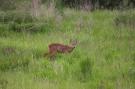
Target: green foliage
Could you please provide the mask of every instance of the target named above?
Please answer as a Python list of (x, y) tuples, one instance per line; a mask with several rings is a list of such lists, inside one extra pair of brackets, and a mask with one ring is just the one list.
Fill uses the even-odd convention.
[(49, 61), (41, 61), (37, 63), (36, 63), (34, 68), (31, 69), (32, 68), (30, 68), (33, 74), (36, 78), (51, 79), (49, 80), (57, 78), (56, 77), (56, 75), (52, 65)]
[(8, 82), (7, 80), (1, 79), (0, 80), (0, 88), (2, 89), (6, 89)]
[(0, 27), (0, 36), (5, 36), (9, 35), (9, 32), (7, 26), (6, 28), (7, 24), (6, 26), (1, 24)]
[(131, 68), (128, 72), (128, 77), (129, 75), (131, 79), (134, 83), (135, 81), (135, 69), (133, 68)]
[(94, 9), (98, 8), (99, 9), (104, 9), (102, 8), (107, 9), (117, 9), (115, 8), (120, 9), (125, 9), (133, 7), (131, 8), (133, 8), (135, 4), (135, 2), (132, 0), (112, 0), (114, 1), (110, 0), (62, 0), (66, 6), (79, 8), (81, 6), (85, 7), (85, 5), (89, 5), (90, 6)]
[[(70, 9), (65, 9), (64, 16), (62, 20), (58, 21), (53, 17), (48, 18), (44, 17), (37, 20), (25, 22), (20, 23), (11, 21), (10, 20), (5, 23), (1, 22), (0, 25), (0, 35), (1, 33), (0, 40), (0, 81), (2, 81), (2, 87), (9, 89), (84, 89), (91, 89), (115, 89), (113, 88), (122, 89), (130, 89), (128, 88), (135, 89), (134, 81), (134, 77), (135, 51), (134, 53), (135, 47), (134, 48), (135, 42), (134, 40), (135, 36), (135, 30), (131, 30), (130, 26), (120, 28), (114, 25), (114, 21), (121, 12), (117, 11), (106, 11), (108, 10), (102, 11), (99, 10), (89, 13), (90, 12), (72, 10)], [(48, 52), (48, 45), (52, 43), (56, 42), (68, 45), (71, 38), (76, 38), (79, 42), (75, 49), (74, 49), (72, 53), (66, 54), (57, 54), (54, 61), (46, 57), (43, 57), (43, 54)], [(22, 32), (18, 33), (17, 31), (25, 27), (24, 31), (28, 31), (25, 29), (35, 25), (39, 28), (34, 29), (44, 29), (39, 32), (35, 32), (38, 34), (27, 34), (26, 32)], [(4, 80), (8, 82), (6, 86)]]
[(14, 5), (15, 0), (9, 1), (11, 0), (0, 0), (1, 4), (0, 2), (0, 10), (10, 10), (15, 9), (15, 3)]
[[(4, 11), (15, 10), (16, 9), (18, 5), (16, 4), (20, 4), (26, 1), (29, 3), (30, 0), (11, 0), (13, 1), (9, 0), (0, 0), (1, 4), (0, 2), (0, 12), (1, 10)], [(25, 8), (24, 6), (23, 8)]]
[(1, 57), (0, 60), (0, 71), (14, 70), (19, 69), (23, 69), (24, 67), (24, 69), (28, 67), (29, 61), (29, 57), (30, 59), (29, 54), (31, 53), (27, 53), (21, 52), (22, 51), (15, 49), (17, 48), (11, 47), (2, 47), (0, 51), (1, 55), (2, 58), (3, 56), (3, 60)]
[(0, 12), (0, 24), (1, 22), (0, 28), (2, 29), (0, 35), (6, 35), (6, 32), (9, 31), (19, 32), (32, 33), (43, 32), (47, 32), (51, 31), (56, 27), (55, 24), (56, 24), (54, 20), (50, 18), (51, 19), (44, 19), (41, 21), (40, 19), (34, 18), (28, 13), (19, 12), (15, 11), (10, 11), (6, 12)]
[(9, 11), (5, 12), (0, 12), (0, 22), (3, 23), (13, 22), (18, 23), (29, 23), (34, 21), (34, 17), (33, 19), (32, 16), (28, 13), (21, 12), (13, 11)]
[(123, 26), (134, 27), (135, 25), (135, 13), (131, 11), (127, 12), (123, 12), (118, 15), (115, 19), (115, 24), (119, 26)]
[[(80, 6), (87, 7), (88, 4), (91, 8), (96, 9), (96, 8), (101, 9), (117, 9), (115, 8), (120, 9), (134, 8), (135, 6), (135, 1), (133, 0), (112, 0), (114, 1), (110, 0), (41, 0), (41, 4), (44, 4), (49, 5), (50, 3), (54, 3), (56, 8), (58, 9), (60, 13), (63, 13), (63, 8), (67, 6), (69, 7), (80, 8)], [(13, 1), (8, 0), (4, 1), (6, 0), (0, 0), (1, 4), (0, 2), (0, 10), (8, 11), (9, 10), (14, 10), (20, 5), (22, 4), (20, 3), (28, 2), (25, 4), (29, 3), (32, 3), (32, 1), (30, 0), (11, 0)], [(23, 7), (23, 6), (20, 8), (25, 8), (27, 7)], [(31, 4), (27, 5), (29, 7), (31, 6), (29, 5)]]
[(80, 69), (76, 72), (75, 76), (77, 77), (78, 75), (78, 79), (81, 81), (86, 81), (90, 80), (91, 77), (92, 79), (92, 65), (93, 65), (90, 59), (84, 59), (86, 60), (82, 60), (80, 63), (78, 68)]

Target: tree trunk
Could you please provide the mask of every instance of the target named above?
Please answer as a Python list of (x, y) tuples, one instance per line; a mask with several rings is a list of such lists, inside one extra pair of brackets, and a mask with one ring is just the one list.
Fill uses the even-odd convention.
[(34, 17), (38, 17), (39, 15), (39, 10), (40, 4), (40, 0), (32, 0), (32, 13)]

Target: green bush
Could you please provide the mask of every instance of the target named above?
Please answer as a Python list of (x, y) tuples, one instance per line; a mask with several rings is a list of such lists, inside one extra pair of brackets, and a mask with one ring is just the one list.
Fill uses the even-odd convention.
[(117, 16), (114, 21), (117, 26), (122, 26), (135, 27), (135, 13), (133, 12), (123, 12)]
[(29, 13), (25, 13), (16, 11), (12, 11), (2, 12), (1, 10), (0, 15), (0, 22), (3, 26), (3, 28), (7, 28), (8, 31), (21, 32), (31, 32), (29, 33), (33, 32), (31, 33), (35, 32), (33, 33), (40, 32), (48, 32), (53, 30), (56, 29), (56, 21), (54, 21), (54, 18), (49, 18), (45, 19), (47, 18), (42, 18), (42, 21), (40, 18), (36, 18), (32, 17)]
[(79, 8), (80, 6), (84, 6), (84, 8), (86, 4), (87, 5), (91, 6), (91, 8), (96, 9), (96, 8), (100, 9), (104, 9), (102, 8), (107, 9), (117, 9), (115, 8), (120, 9), (124, 9), (132, 7), (134, 7), (135, 3), (133, 0), (62, 0), (62, 2), (66, 5), (64, 6)]
[(0, 2), (0, 10), (11, 10), (15, 9), (15, 4), (16, 0), (11, 0), (13, 1), (9, 0), (0, 0), (1, 4)]
[(82, 79), (87, 79), (91, 76), (92, 72), (92, 64), (90, 60), (88, 59), (85, 60), (80, 63), (81, 72), (80, 70), (82, 77)]
[(6, 12), (0, 12), (0, 23), (6, 23), (10, 22), (21, 23), (27, 23), (35, 21), (34, 20), (34, 18), (28, 13), (21, 12), (13, 11), (8, 11)]
[(135, 61), (132, 66), (128, 71), (128, 75), (135, 83)]
[(7, 61), (0, 60), (1, 64), (0, 62), (0, 70), (2, 71), (13, 70), (21, 68), (23, 69), (27, 67), (28, 67), (29, 62), (28, 59), (24, 59), (26, 58), (18, 60), (20, 58), (14, 58), (13, 60), (9, 59), (11, 60), (5, 60)]
[[(56, 26), (54, 25), (56, 24), (54, 20), (50, 18), (51, 19), (48, 19), (44, 20), (46, 19), (41, 20), (36, 18), (33, 18), (30, 14), (26, 13), (21, 13), (13, 11), (8, 12), (10, 11), (6, 12), (0, 12), (0, 24), (2, 24), (0, 28), (1, 29), (5, 29), (6, 31), (21, 32), (31, 33), (44, 32), (48, 32), (54, 29), (55, 29)], [(4, 32), (0, 33), (2, 35), (3, 33)]]
[(29, 63), (30, 59), (29, 61), (30, 57), (30, 52), (26, 52), (11, 46), (7, 46), (3, 47), (0, 47), (1, 51), (0, 49), (0, 57), (1, 55), (0, 62), (0, 71), (14, 70), (17, 69), (21, 68), (24, 69), (28, 67)]
[[(46, 60), (38, 62), (37, 63), (33, 65), (29, 65), (33, 67), (32, 68), (31, 70), (35, 77), (40, 78), (48, 79), (52, 79), (56, 77), (56, 74), (50, 61), (44, 61)], [(34, 67), (35, 66), (37, 67)]]
[(34, 29), (32, 28), (34, 28), (33, 25), (34, 27), (34, 23), (25, 23), (19, 24), (14, 22), (10, 22), (9, 25), (9, 30), (11, 30), (17, 32), (23, 32), (34, 31)]
[(1, 24), (0, 25), (0, 36), (5, 36), (5, 37), (9, 35), (9, 33), (7, 25)]
[(93, 65), (90, 59), (87, 58), (87, 59), (80, 61), (80, 62), (77, 68), (74, 72), (76, 78), (81, 81), (84, 82), (88, 80), (92, 77), (92, 65)]
[(9, 30), (11, 30), (15, 32), (20, 32), (31, 33), (44, 32), (48, 32), (54, 29), (54, 26), (53, 25), (48, 23), (49, 22), (43, 23), (33, 23), (35, 22), (31, 23), (24, 23), (20, 24), (12, 22), (10, 23), (9, 24)]

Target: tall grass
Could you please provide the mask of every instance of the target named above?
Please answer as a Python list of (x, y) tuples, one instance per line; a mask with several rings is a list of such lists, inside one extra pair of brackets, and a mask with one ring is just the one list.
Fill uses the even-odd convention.
[[(41, 32), (33, 34), (30, 34), (26, 32), (22, 32), (20, 33), (12, 31), (6, 31), (0, 28), (0, 34), (5, 34), (6, 36), (1, 35), (0, 38), (0, 88), (5, 89), (134, 89), (135, 87), (134, 83), (135, 83), (134, 69), (135, 57), (134, 47), (135, 43), (134, 38), (135, 34), (135, 30), (130, 30), (130, 27), (119, 27), (115, 25), (115, 19), (120, 12), (118, 11), (96, 11), (92, 12), (78, 11), (73, 10), (65, 9), (64, 16), (60, 21), (55, 18), (51, 18), (50, 23), (47, 22), (48, 25), (43, 26), (43, 30), (54, 29), (49, 32)], [(55, 60), (51, 61), (47, 58), (43, 57), (43, 53), (48, 52), (48, 44), (56, 42), (64, 44), (69, 44), (69, 40), (72, 38), (73, 40), (74, 38), (79, 40), (79, 43), (73, 52), (69, 54), (57, 54)]]

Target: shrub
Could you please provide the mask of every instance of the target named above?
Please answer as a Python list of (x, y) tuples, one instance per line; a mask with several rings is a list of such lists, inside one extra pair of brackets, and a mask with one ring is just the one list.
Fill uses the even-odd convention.
[(92, 65), (90, 60), (88, 59), (85, 60), (80, 63), (81, 72), (80, 70), (82, 77), (82, 79), (86, 79), (90, 77), (92, 73)]
[(0, 88), (3, 89), (7, 89), (7, 87), (8, 81), (4, 79), (0, 79)]
[(15, 1), (16, 0), (9, 1), (11, 0), (0, 0), (1, 4), (0, 2), (0, 9), (3, 10), (10, 10), (15, 9), (15, 3), (14, 5)]
[(71, 7), (77, 7), (77, 8), (81, 6), (84, 6), (85, 8), (85, 5), (91, 6), (93, 9), (99, 8), (98, 9), (106, 8), (104, 9), (117, 9), (115, 8), (120, 9), (124, 9), (130, 7), (131, 7), (131, 4), (133, 8), (135, 4), (135, 2), (132, 0), (62, 0), (62, 1), (66, 6)]
[(135, 71), (134, 66), (132, 67), (131, 68), (128, 72), (128, 77), (129, 75), (131, 79), (134, 80), (135, 80)]
[(28, 67), (30, 58), (30, 53), (21, 51), (21, 50), (11, 46), (8, 47), (7, 45), (6, 47), (2, 47), (0, 51), (0, 57), (1, 55), (0, 62), (0, 70), (2, 71), (13, 70), (21, 68), (24, 69)]
[(120, 14), (115, 18), (115, 20), (114, 21), (117, 26), (123, 26), (134, 27), (135, 25), (135, 13), (133, 12), (124, 12)]
[(7, 25), (1, 24), (0, 25), (0, 36), (4, 36), (5, 37), (9, 35), (9, 33)]
[[(48, 32), (52, 30), (56, 27), (55, 24), (56, 24), (54, 20), (55, 19), (50, 18), (45, 20), (46, 19), (41, 20), (37, 18), (33, 18), (29, 13), (22, 13), (21, 11), (21, 13), (13, 11), (9, 12), (0, 12), (0, 22), (2, 25), (0, 28), (5, 30), (7, 31), (22, 32), (31, 33), (44, 32)], [(2, 35), (3, 35), (3, 31), (2, 33), (0, 33)]]
[(47, 32), (48, 32), (54, 29), (55, 28), (53, 24), (50, 24), (50, 22), (46, 22), (42, 23), (44, 22), (39, 23), (41, 22), (37, 23), (34, 22), (30, 23), (24, 23), (20, 24), (12, 22), (10, 22), (9, 25), (9, 30), (11, 30), (15, 32), (20, 32), (31, 33), (44, 32), (42, 33)]
[(28, 13), (22, 12), (12, 11), (8, 11), (6, 12), (0, 12), (0, 23), (6, 23), (10, 22), (21, 23), (27, 23), (35, 21), (34, 20), (34, 18)]
[[(38, 62), (33, 65), (31, 65), (32, 69), (31, 69), (33, 74), (34, 74), (35, 77), (40, 78), (48, 79), (52, 79), (57, 76), (56, 75), (56, 74), (51, 63), (48, 61), (44, 61), (46, 60)], [(37, 67), (34, 67), (35, 66)]]
[(91, 76), (92, 78), (92, 64), (91, 60), (87, 58), (88, 59), (82, 60), (79, 64), (79, 65), (75, 71), (74, 70), (75, 76), (75, 77), (81, 81), (85, 82), (86, 81), (90, 79)]
[(27, 67), (28, 67), (29, 61), (27, 58), (23, 58), (19, 59), (20, 58), (13, 58), (12, 56), (13, 60), (10, 59), (5, 61), (0, 59), (0, 63), (1, 61), (0, 66), (0, 70), (2, 71), (13, 70), (21, 68), (23, 69)]
[(26, 32), (31, 31), (32, 32), (33, 30), (33, 33), (35, 29), (33, 29), (34, 23), (25, 23), (19, 24), (14, 22), (10, 22), (9, 25), (9, 29), (16, 32)]

